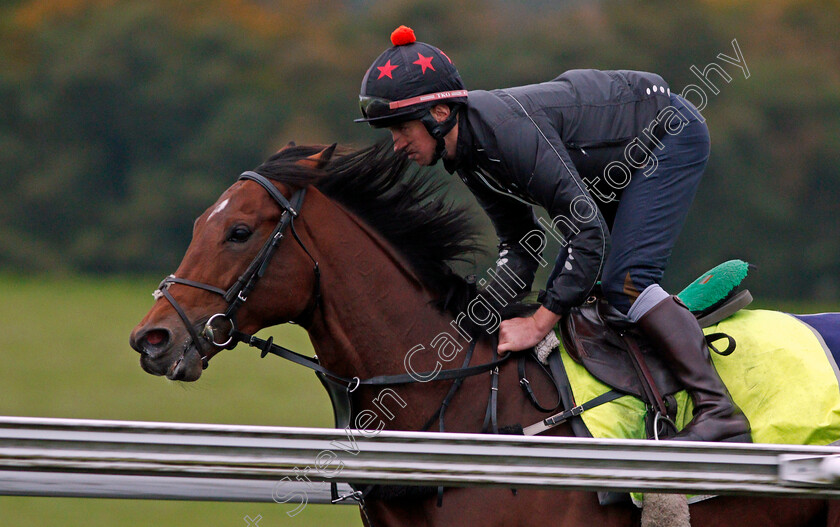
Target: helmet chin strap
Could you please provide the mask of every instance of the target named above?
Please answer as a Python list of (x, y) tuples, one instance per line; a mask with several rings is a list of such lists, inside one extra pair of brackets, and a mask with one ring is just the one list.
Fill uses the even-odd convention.
[(435, 164), (446, 154), (445, 141), (445, 137), (454, 127), (457, 121), (460, 108), (456, 105), (444, 121), (438, 121), (432, 116), (431, 112), (426, 113), (420, 120), (424, 125), (429, 133), (436, 141), (436, 148), (430, 166)]

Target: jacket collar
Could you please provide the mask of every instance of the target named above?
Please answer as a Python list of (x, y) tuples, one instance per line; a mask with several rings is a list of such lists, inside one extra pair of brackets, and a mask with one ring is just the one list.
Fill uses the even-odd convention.
[(458, 138), (457, 138), (455, 155), (453, 159), (443, 159), (444, 168), (451, 174), (462, 168), (471, 166), (474, 153), (473, 142), (473, 134), (469, 124), (469, 120), (467, 116), (468, 108), (464, 108), (459, 112), (458, 123)]

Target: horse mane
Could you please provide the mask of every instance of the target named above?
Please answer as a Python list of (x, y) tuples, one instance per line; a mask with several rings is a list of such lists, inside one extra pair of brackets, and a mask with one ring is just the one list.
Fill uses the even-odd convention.
[(410, 162), (406, 156), (394, 153), (389, 143), (384, 141), (358, 150), (341, 149), (319, 170), (310, 163), (298, 163), (303, 159), (321, 152), (325, 146), (288, 146), (272, 156), (254, 170), (264, 176), (295, 188), (312, 185), (356, 215), (376, 231), (404, 257), (426, 287), (433, 291), (439, 309), (456, 314), (463, 311), (474, 294), (474, 287), (453, 271), (451, 264), (457, 261), (471, 261), (471, 256), (480, 250), (478, 239), (479, 231), (466, 205), (456, 205), (444, 197), (443, 182), (434, 182), (420, 170), (409, 170)]

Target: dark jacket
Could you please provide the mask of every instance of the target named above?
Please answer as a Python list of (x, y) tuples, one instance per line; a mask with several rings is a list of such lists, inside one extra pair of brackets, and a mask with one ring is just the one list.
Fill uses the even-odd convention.
[(455, 159), (445, 163), (447, 171), (457, 172), (474, 194), (491, 219), (501, 242), (516, 246), (527, 233), (539, 227), (530, 204), (542, 205), (553, 220), (554, 232), (571, 256), (547, 290), (543, 305), (554, 313), (563, 314), (586, 299), (600, 275), (609, 247), (609, 228), (621, 190), (604, 178), (604, 168), (612, 161), (624, 162), (625, 147), (636, 138), (650, 148), (650, 135), (661, 136), (655, 120), (660, 111), (668, 106), (670, 90), (662, 78), (655, 74), (631, 71), (570, 70), (547, 83), (489, 91), (469, 91), (467, 110), (461, 113)]

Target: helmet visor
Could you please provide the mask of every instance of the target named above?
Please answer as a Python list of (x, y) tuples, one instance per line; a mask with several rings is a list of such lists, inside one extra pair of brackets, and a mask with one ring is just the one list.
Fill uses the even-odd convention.
[(360, 109), (365, 119), (376, 119), (388, 116), (394, 114), (390, 107), (391, 101), (383, 98), (370, 96), (360, 96)]

